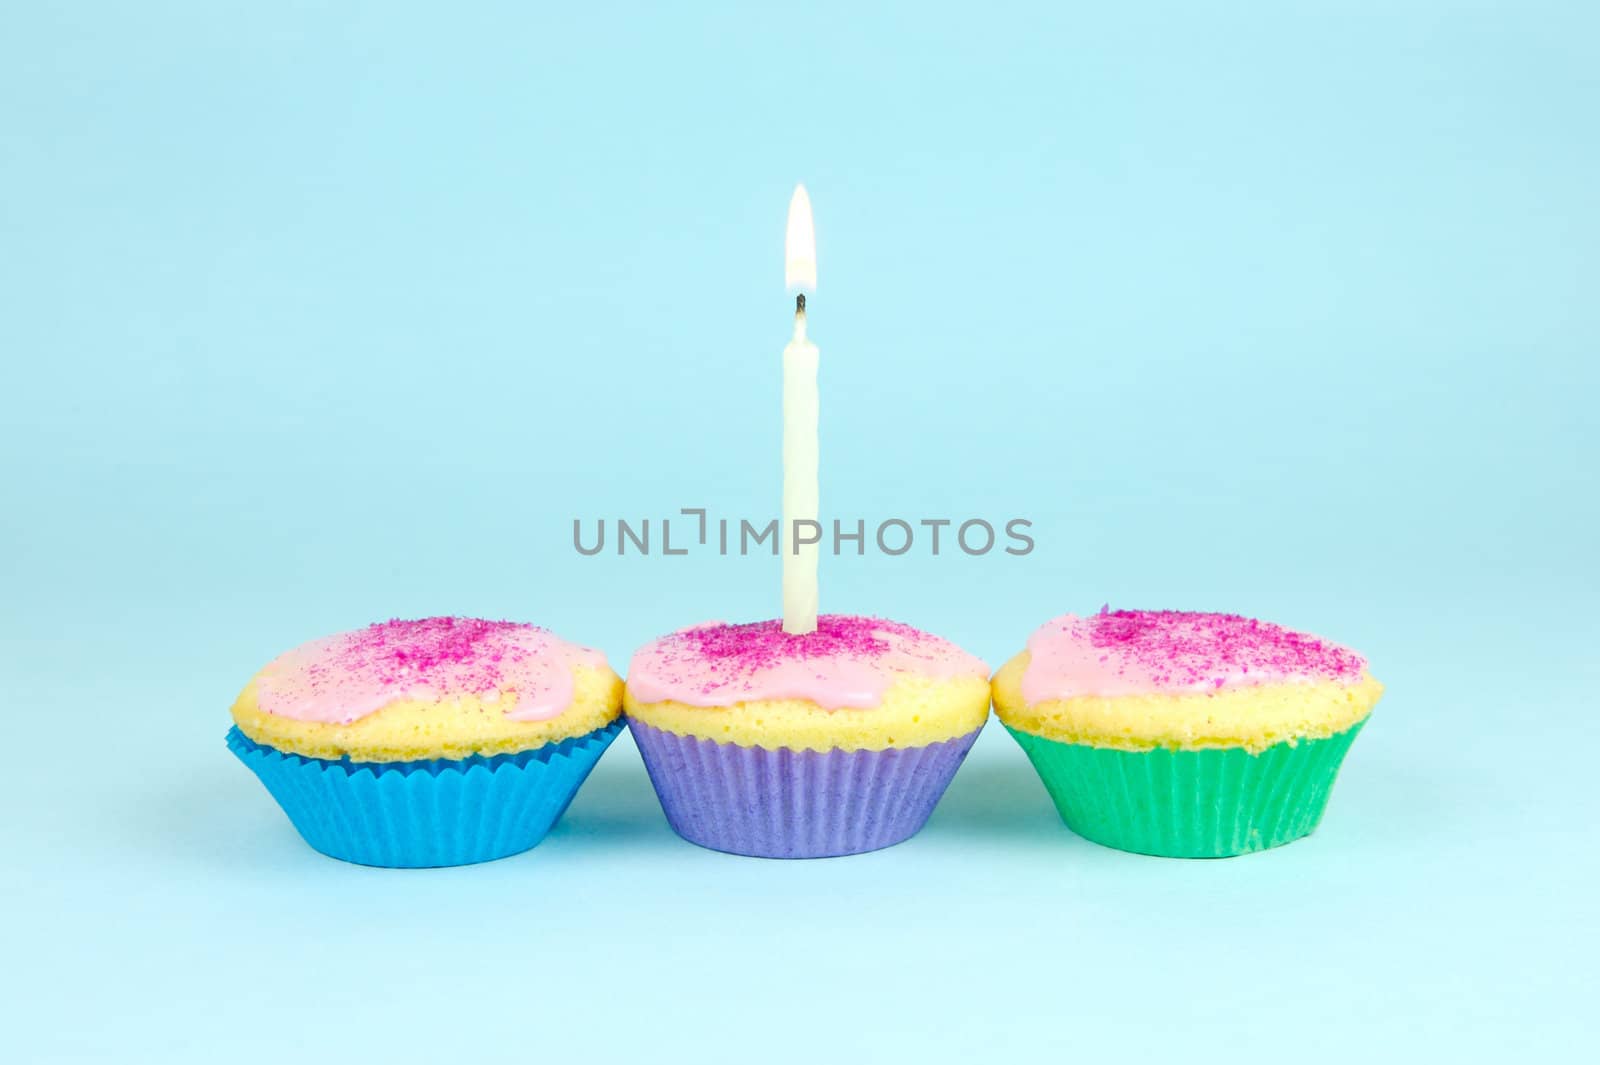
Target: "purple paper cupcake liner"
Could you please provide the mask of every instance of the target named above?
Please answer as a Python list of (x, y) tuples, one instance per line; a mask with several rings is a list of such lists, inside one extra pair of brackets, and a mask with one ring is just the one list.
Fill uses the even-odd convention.
[(819, 752), (741, 746), (671, 733), (629, 718), (628, 724), (671, 827), (684, 839), (710, 849), (746, 856), (778, 858), (812, 858), (848, 855), (884, 848), (906, 840), (923, 827), (981, 730), (921, 747)]

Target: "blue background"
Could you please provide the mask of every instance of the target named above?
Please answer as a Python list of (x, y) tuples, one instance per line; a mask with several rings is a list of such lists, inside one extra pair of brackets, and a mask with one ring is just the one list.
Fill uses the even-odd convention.
[[(13, 1060), (282, 1061), (285, 1055), (627, 1060), (855, 1057), (1118, 1059), (1566, 1052), (1593, 1029), (1596, 505), (1600, 146), (1593, 4), (1406, 3), (1027, 5), (696, 5), (691, 8), (269, 4), (18, 5), (0, 37), (0, 560), (5, 718), (6, 895), (0, 1010)], [(834, 517), (1032, 518), (1033, 555), (823, 559), (824, 609), (887, 614), (946, 635), (999, 665), (1048, 616), (1112, 605), (1236, 610), (1319, 632), (1365, 651), (1389, 689), (1312, 840), (1234, 862), (1173, 862), (1102, 850), (1066, 832), (1012, 741), (992, 724), (923, 835), (892, 851), (837, 861), (777, 864), (702, 852), (669, 833), (631, 743), (618, 741), (554, 835), (532, 853), (484, 867), (405, 873), (349, 867), (311, 853), (222, 744), (229, 702), (259, 664), (303, 639), (388, 617), (452, 612), (538, 621), (626, 662), (633, 646), (683, 623), (774, 615), (779, 570), (773, 558), (577, 556), (573, 518), (771, 514), (777, 502), (783, 210), (796, 179), (816, 203), (822, 278), (811, 321), (823, 358), (823, 507)]]

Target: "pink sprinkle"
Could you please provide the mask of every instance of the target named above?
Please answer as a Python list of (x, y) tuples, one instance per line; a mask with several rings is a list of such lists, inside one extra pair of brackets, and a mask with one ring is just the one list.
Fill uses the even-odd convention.
[(804, 635), (787, 635), (777, 619), (743, 624), (712, 623), (675, 632), (635, 651), (627, 681), (631, 696), (644, 704), (672, 699), (697, 706), (727, 706), (734, 702), (761, 699), (804, 699), (829, 709), (875, 707), (897, 678), (910, 673), (933, 678), (988, 677), (986, 664), (945, 640), (895, 621), (860, 616), (822, 615), (814, 632)]
[(1112, 651), (1123, 664), (1149, 671), (1162, 685), (1223, 684), (1217, 673), (1315, 675), (1344, 679), (1359, 678), (1366, 662), (1356, 653), (1311, 635), (1295, 632), (1278, 625), (1236, 615), (1173, 611), (1105, 610), (1087, 620), (1091, 646)]
[(498, 689), (504, 677), (500, 665), (521, 663), (528, 653), (513, 643), (503, 642), (513, 632), (535, 628), (514, 622), (452, 617), (433, 617), (419, 620), (391, 619), (352, 633), (335, 660), (344, 673), (361, 673), (386, 686), (426, 684), (434, 674), (449, 668), (460, 691), (483, 692)]
[(664, 650), (677, 650), (712, 665), (746, 673), (788, 660), (830, 659), (838, 657), (873, 658), (891, 650), (884, 633), (914, 643), (929, 639), (926, 633), (901, 623), (875, 618), (846, 615), (821, 615), (814, 632), (800, 636), (784, 633), (780, 619), (738, 624), (717, 623), (676, 632), (660, 641)]

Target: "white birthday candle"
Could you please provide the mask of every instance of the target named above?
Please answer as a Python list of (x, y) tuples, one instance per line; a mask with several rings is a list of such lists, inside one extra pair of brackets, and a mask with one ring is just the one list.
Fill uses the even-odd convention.
[[(818, 424), (819, 406), (818, 379), (819, 351), (806, 337), (806, 304), (803, 290), (797, 299), (793, 338), (783, 351), (783, 441), (782, 574), (783, 626), (785, 633), (804, 634), (816, 631), (818, 607), (818, 551), (816, 542), (796, 544), (797, 522), (802, 539), (820, 540), (818, 467), (819, 457)], [(803, 184), (794, 190), (789, 208), (785, 247), (785, 280), (788, 288), (816, 291), (816, 251), (811, 205)]]

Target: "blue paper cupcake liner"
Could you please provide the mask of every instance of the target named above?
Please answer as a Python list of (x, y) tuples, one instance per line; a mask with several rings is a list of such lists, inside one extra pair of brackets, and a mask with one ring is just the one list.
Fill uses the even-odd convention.
[(489, 757), (473, 756), (465, 759), (375, 763), (309, 758), (255, 743), (235, 727), (227, 735), (227, 747), (261, 780), (305, 841), (316, 850), (331, 857), (364, 865), (399, 868), (436, 867), (477, 863), (520, 853), (538, 844), (559, 819), (602, 754), (624, 726), (621, 718), (598, 730), (527, 751)]
[(849, 751), (836, 749), (825, 752), (749, 747), (675, 734), (629, 718), (629, 726), (671, 827), (684, 839), (710, 849), (747, 856), (778, 858), (811, 858), (841, 856), (884, 848), (908, 839), (923, 827), (982, 729), (945, 741), (917, 747)]

